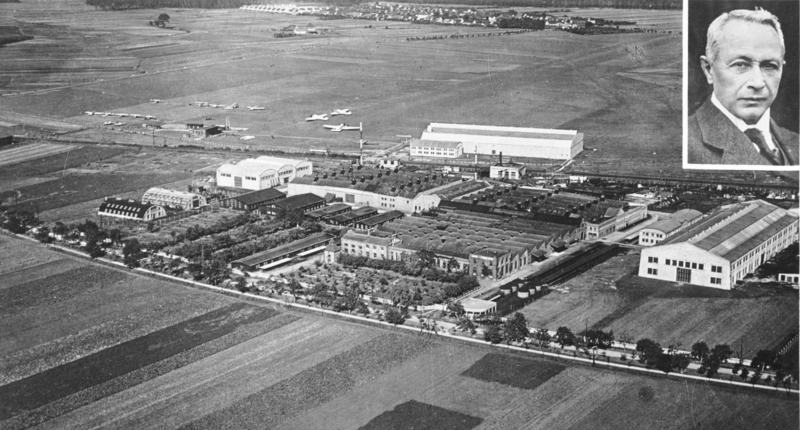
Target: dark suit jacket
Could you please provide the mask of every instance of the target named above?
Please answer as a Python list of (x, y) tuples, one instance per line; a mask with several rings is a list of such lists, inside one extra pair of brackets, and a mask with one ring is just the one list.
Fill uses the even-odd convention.
[[(688, 120), (688, 144), (687, 163), (694, 164), (744, 165), (773, 166), (754, 149), (752, 141), (743, 133), (718, 109), (708, 99)], [(800, 145), (798, 138), (798, 134), (779, 126), (771, 120), (771, 130), (774, 144), (782, 149), (790, 165), (798, 165), (798, 152)]]

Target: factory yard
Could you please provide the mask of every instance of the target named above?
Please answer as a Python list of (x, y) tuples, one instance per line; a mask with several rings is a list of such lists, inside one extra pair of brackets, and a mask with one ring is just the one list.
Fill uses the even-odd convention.
[(491, 352), (489, 348), (450, 342), (397, 330), (366, 326), (253, 304), (73, 258), (9, 236), (0, 236), (0, 251), (11, 258), (0, 269), (3, 310), (0, 327), (6, 334), (0, 342), (3, 355), (0, 388), (0, 424), (3, 428), (80, 429), (93, 427), (178, 429), (317, 428), (400, 428), (411, 419), (445, 428), (499, 429), (504, 428), (687, 428), (691, 427), (772, 429), (791, 427), (798, 419), (795, 399), (776, 393), (739, 392), (710, 385), (614, 372), (516, 354)]

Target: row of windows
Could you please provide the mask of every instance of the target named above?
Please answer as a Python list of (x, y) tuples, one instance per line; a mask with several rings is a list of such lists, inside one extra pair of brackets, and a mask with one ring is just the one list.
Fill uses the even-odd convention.
[(648, 263), (658, 263), (658, 257), (654, 257), (650, 256), (648, 258)]
[(246, 176), (245, 177), (246, 180), (255, 181), (256, 179), (256, 177)]
[(711, 284), (720, 285), (722, 284), (722, 279), (720, 278), (712, 277), (711, 276), (710, 281)]
[(641, 233), (643, 237), (648, 237), (652, 236), (656, 238), (663, 238), (664, 234), (662, 233), (646, 231), (642, 231)]
[(647, 273), (651, 275), (658, 275), (658, 273), (657, 269), (653, 268), (647, 268)]
[(230, 178), (231, 176), (231, 174), (227, 173), (220, 173), (220, 176), (225, 177), (226, 177)]
[(670, 265), (684, 268), (688, 268), (700, 270), (704, 270), (704, 265), (701, 263), (683, 261), (667, 259), (665, 261), (666, 265)]
[(722, 273), (722, 269), (724, 269), (720, 266), (711, 265), (711, 271), (715, 273)]

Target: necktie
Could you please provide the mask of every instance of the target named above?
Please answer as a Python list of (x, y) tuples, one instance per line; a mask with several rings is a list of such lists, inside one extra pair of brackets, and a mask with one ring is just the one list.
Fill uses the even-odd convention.
[(775, 151), (771, 150), (766, 143), (762, 134), (761, 131), (755, 128), (749, 128), (744, 132), (753, 143), (758, 147), (760, 154), (772, 164), (775, 165), (782, 165), (783, 163), (782, 157), (780, 151), (776, 149)]

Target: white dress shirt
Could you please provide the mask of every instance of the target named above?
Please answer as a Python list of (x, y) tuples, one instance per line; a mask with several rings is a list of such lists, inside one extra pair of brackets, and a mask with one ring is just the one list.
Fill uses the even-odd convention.
[[(770, 128), (770, 109), (769, 107), (755, 125), (750, 125), (734, 115), (725, 108), (717, 98), (715, 94), (712, 93), (711, 100), (712, 104), (720, 110), (738, 129), (744, 133), (747, 129), (755, 128), (760, 131), (766, 144), (772, 151), (776, 151), (778, 147), (774, 144)], [(759, 151), (758, 147), (754, 142), (753, 146)]]

